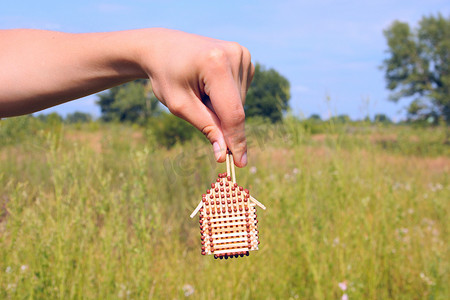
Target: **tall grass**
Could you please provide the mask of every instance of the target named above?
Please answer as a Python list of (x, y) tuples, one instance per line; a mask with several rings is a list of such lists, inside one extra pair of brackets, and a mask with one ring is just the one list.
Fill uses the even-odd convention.
[[(2, 143), (0, 150), (0, 299), (118, 299), (164, 298), (273, 299), (337, 299), (345, 293), (352, 299), (449, 299), (449, 239), (450, 159), (445, 137), (446, 128), (420, 129), (397, 127), (378, 128), (326, 125), (320, 135), (310, 133), (312, 128), (296, 122), (288, 122), (281, 126), (255, 125), (249, 127), (249, 168), (238, 170), (237, 179), (240, 184), (249, 188), (253, 195), (269, 208), (265, 211), (258, 210), (261, 248), (244, 259), (218, 260), (200, 255), (200, 237), (197, 220), (188, 217), (209, 184), (224, 167), (216, 165), (208, 145), (197, 140), (167, 150), (159, 146), (154, 136), (131, 126), (109, 125), (57, 126), (55, 130), (44, 128), (34, 133), (32, 127), (22, 138)], [(0, 136), (6, 136), (4, 122), (24, 122), (19, 118), (0, 122)], [(337, 283), (347, 282), (347, 291), (342, 291)]]

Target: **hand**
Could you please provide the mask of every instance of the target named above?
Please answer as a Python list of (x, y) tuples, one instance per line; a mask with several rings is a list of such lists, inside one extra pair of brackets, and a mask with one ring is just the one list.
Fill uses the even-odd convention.
[(174, 114), (186, 120), (203, 132), (213, 145), (216, 157), (219, 162), (224, 162), (227, 147), (233, 152), (236, 166), (242, 167), (247, 164), (243, 103), (254, 72), (254, 67), (248, 50), (236, 43), (222, 41), (178, 31), (154, 28), (148, 29), (100, 33), (71, 34), (59, 32), (38, 30), (0, 30), (0, 64), (4, 72), (0, 72), (0, 118), (30, 113), (91, 94), (139, 78), (150, 78), (156, 96)]
[(234, 155), (236, 167), (244, 167), (247, 163), (247, 149), (244, 122), (245, 118), (243, 106), (246, 94), (254, 74), (254, 69), (249, 51), (238, 44), (167, 29), (149, 29), (157, 36), (141, 46), (141, 66), (150, 78), (155, 95), (174, 114), (184, 119), (192, 124), (204, 134), (211, 141), (218, 162), (225, 161), (227, 146)]

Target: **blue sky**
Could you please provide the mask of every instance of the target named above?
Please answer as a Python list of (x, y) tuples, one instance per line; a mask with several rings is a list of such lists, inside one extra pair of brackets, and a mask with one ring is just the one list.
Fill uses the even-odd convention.
[[(397, 104), (389, 102), (382, 71), (378, 69), (385, 55), (386, 45), (382, 32), (396, 19), (416, 25), (423, 15), (437, 14), (450, 15), (450, 1), (438, 0), (366, 0), (354, 1), (334, 0), (262, 1), (202, 1), (198, 0), (182, 1), (119, 0), (115, 1), (4, 1), (0, 3), (0, 28), (34, 28), (72, 32), (86, 32), (109, 31), (148, 27), (166, 27), (226, 40), (236, 41), (247, 47), (252, 54), (253, 61), (261, 63), (267, 67), (275, 69), (290, 80), (292, 97), (290, 103), (294, 113), (308, 116), (314, 112), (326, 117), (330, 114), (348, 114), (353, 118), (362, 118), (368, 114), (384, 113), (397, 120), (405, 116), (404, 108), (408, 102), (403, 100)], [(95, 103), (97, 97), (94, 95), (49, 109), (45, 112), (56, 111), (64, 115), (77, 110), (99, 115), (99, 110)], [(328, 96), (332, 101), (326, 102)]]

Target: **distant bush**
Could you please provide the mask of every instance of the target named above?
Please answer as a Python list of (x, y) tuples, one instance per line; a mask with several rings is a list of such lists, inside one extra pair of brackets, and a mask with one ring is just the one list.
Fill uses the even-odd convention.
[(148, 123), (148, 132), (153, 136), (157, 143), (167, 148), (171, 148), (177, 143), (183, 143), (191, 139), (195, 136), (201, 135), (196, 128), (187, 122), (171, 114), (164, 113), (159, 116), (150, 119)]
[(92, 115), (88, 113), (78, 112), (78, 111), (67, 115), (65, 121), (65, 122), (70, 124), (79, 123), (87, 123), (92, 121), (93, 119)]
[(33, 138), (36, 134), (38, 130), (43, 128), (44, 124), (41, 120), (30, 115), (25, 116), (9, 118), (0, 121), (0, 146), (15, 144), (22, 141), (26, 139)]

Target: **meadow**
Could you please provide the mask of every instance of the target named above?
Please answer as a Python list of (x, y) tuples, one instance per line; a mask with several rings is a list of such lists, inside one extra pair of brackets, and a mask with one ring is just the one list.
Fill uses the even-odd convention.
[(215, 163), (210, 145), (201, 137), (167, 149), (161, 146), (151, 128), (128, 125), (92, 123), (69, 125), (50, 121), (44, 124), (34, 118), (22, 117), (0, 121), (0, 299), (341, 299), (344, 294), (350, 299), (450, 299), (449, 261), (450, 161), (449, 127), (441, 126), (424, 128), (408, 126), (373, 124), (341, 124), (325, 123), (319, 126), (287, 120), (281, 125), (248, 124), (249, 164), (247, 168), (237, 170), (237, 182), (249, 189), (252, 195), (267, 206), (267, 211), (258, 210), (261, 249), (243, 258), (220, 260), (201, 255), (198, 218), (190, 219), (189, 215), (201, 199), (201, 195), (224, 167)]

